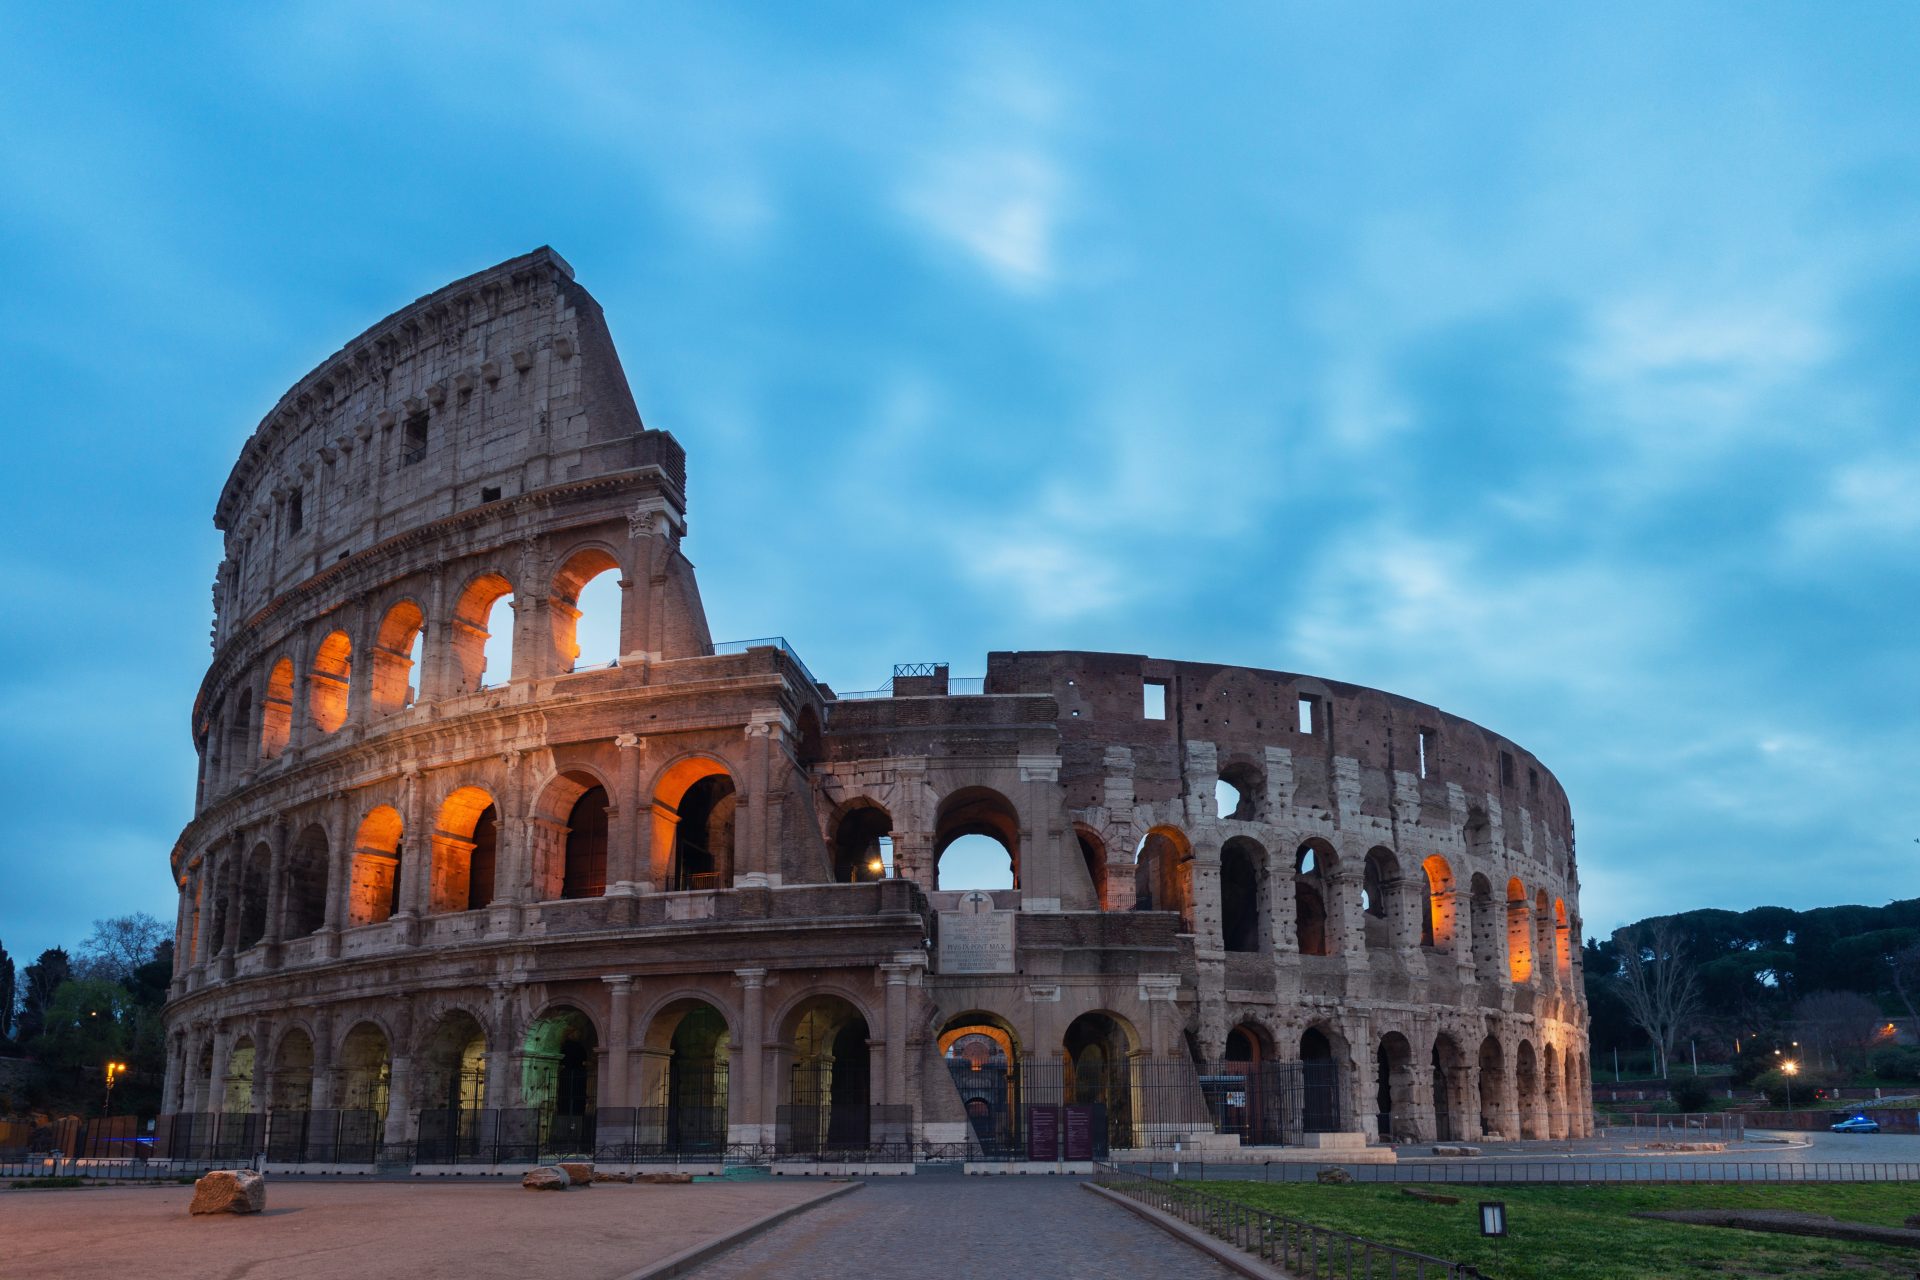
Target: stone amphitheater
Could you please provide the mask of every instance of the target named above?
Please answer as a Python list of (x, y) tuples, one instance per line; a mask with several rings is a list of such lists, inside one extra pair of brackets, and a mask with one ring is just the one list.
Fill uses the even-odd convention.
[[(1584, 1136), (1592, 1127), (1572, 815), (1560, 784), (1532, 754), (1483, 727), (1394, 694), (1304, 675), (1101, 652), (992, 652), (973, 680), (935, 664), (901, 664), (884, 690), (835, 692), (782, 639), (714, 643), (687, 553), (686, 457), (673, 435), (642, 425), (601, 309), (558, 255), (544, 248), (446, 286), (359, 334), (286, 393), (244, 447), (214, 511), (226, 550), (214, 586), (213, 657), (193, 708), (198, 803), (170, 858), (179, 900), (163, 1135), (266, 1151), (271, 1161), (434, 1165), (578, 1148), (615, 1160), (869, 1156), (1043, 1159), (1173, 1147), (1215, 1153), (1372, 1148), (1395, 1142)], [(617, 581), (617, 661), (580, 663), (583, 592)], [(956, 845), (994, 855), (957, 874)]]

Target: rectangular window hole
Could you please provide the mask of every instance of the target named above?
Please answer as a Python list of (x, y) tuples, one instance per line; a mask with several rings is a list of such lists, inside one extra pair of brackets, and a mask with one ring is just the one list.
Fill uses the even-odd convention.
[(1422, 779), (1428, 777), (1437, 746), (1437, 732), (1429, 728), (1421, 728), (1418, 732), (1418, 753), (1419, 775)]
[(290, 533), (297, 534), (303, 530), (304, 522), (303, 490), (296, 488), (290, 492), (287, 502), (287, 522)]
[(427, 448), (429, 420), (427, 413), (411, 415), (406, 421), (401, 453), (401, 465), (406, 466), (414, 465), (424, 460)]
[(1317, 725), (1322, 720), (1321, 709), (1321, 699), (1316, 695), (1301, 695), (1298, 700), (1298, 731), (1304, 735), (1314, 735), (1317, 731)]
[(1514, 782), (1514, 760), (1511, 753), (1503, 750), (1500, 754), (1500, 778), (1502, 786), (1512, 786)]
[(1148, 680), (1143, 683), (1143, 717), (1148, 720), (1165, 720), (1167, 716), (1167, 695), (1168, 687), (1166, 682)]
[(502, 493), (501, 488), (496, 486), (482, 487), (481, 494), (482, 503), (490, 503), (500, 500)]

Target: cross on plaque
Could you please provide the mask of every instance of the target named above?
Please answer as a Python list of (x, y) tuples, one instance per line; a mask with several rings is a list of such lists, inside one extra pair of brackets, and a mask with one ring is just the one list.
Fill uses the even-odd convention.
[(990, 914), (994, 909), (991, 897), (985, 892), (976, 890), (965, 894), (961, 900), (961, 911), (965, 914)]

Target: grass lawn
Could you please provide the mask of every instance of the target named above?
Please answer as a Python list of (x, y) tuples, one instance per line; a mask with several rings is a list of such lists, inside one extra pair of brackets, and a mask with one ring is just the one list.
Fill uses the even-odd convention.
[[(1920, 1184), (1760, 1186), (1564, 1186), (1432, 1187), (1463, 1201), (1452, 1206), (1421, 1202), (1390, 1186), (1212, 1182), (1193, 1185), (1294, 1218), (1475, 1266), (1497, 1280), (1654, 1280), (1659, 1277), (1838, 1276), (1913, 1276), (1920, 1272), (1920, 1251), (1633, 1218), (1639, 1211), (1708, 1208), (1773, 1208), (1825, 1214), (1844, 1220), (1896, 1226), (1920, 1209)], [(1478, 1236), (1477, 1202), (1482, 1199), (1504, 1201), (1508, 1210), (1508, 1238), (1495, 1244)]]

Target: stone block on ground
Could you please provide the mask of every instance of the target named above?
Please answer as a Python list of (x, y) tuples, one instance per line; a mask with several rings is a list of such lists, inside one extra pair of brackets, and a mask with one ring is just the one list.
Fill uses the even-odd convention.
[(1324, 1184), (1347, 1184), (1354, 1181), (1352, 1175), (1345, 1170), (1335, 1167), (1327, 1167), (1319, 1170), (1316, 1176), (1318, 1182)]
[(526, 1171), (522, 1178), (522, 1185), (524, 1189), (539, 1190), (564, 1191), (569, 1187), (571, 1181), (568, 1175), (563, 1169), (552, 1166), (537, 1166)]
[(595, 1170), (592, 1176), (592, 1183), (617, 1183), (630, 1184), (634, 1182), (634, 1175), (630, 1173), (619, 1173)]
[(591, 1184), (593, 1180), (593, 1163), (586, 1161), (561, 1161), (556, 1164), (567, 1176), (572, 1184), (578, 1186)]
[(684, 1172), (656, 1172), (635, 1175), (635, 1181), (647, 1184), (689, 1184), (693, 1182), (693, 1174)]
[(1457, 1205), (1462, 1202), (1459, 1197), (1412, 1187), (1403, 1187), (1400, 1192), (1405, 1196), (1430, 1203), (1445, 1205)]
[(1437, 1157), (1450, 1157), (1455, 1158), (1480, 1156), (1482, 1152), (1480, 1147), (1461, 1144), (1441, 1144), (1433, 1146), (1433, 1154)]
[(245, 1214), (263, 1212), (266, 1201), (266, 1181), (263, 1173), (244, 1170), (213, 1170), (196, 1180), (189, 1210), (191, 1215), (212, 1215), (224, 1213)]

